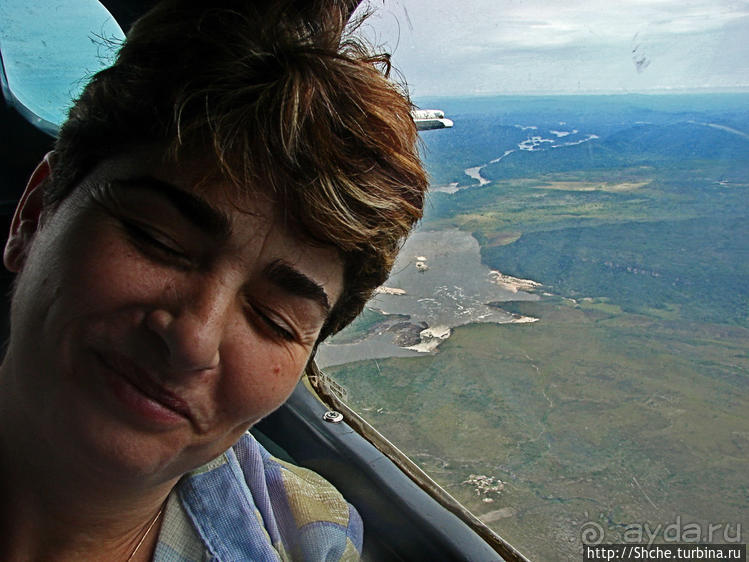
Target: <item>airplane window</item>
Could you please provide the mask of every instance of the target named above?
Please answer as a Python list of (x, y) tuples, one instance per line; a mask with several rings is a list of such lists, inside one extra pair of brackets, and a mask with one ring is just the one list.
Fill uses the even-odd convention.
[(3, 0), (0, 4), (0, 50), (5, 77), (4, 86), (17, 104), (49, 124), (46, 128), (52, 131), (63, 121), (72, 102), (80, 93), (88, 77), (112, 63), (119, 43), (125, 35), (109, 13), (97, 0), (81, 0), (64, 2), (45, 0), (30, 2), (22, 0)]
[(419, 108), (441, 110), (455, 125), (450, 129), (422, 132), (423, 152), (433, 186), (424, 220), (405, 247), (389, 278), (354, 324), (319, 349), (318, 364), (339, 385), (348, 403), (494, 530), (533, 560), (577, 560), (585, 543), (747, 543), (749, 504), (746, 470), (749, 453), (749, 37), (749, 2), (726, 1), (629, 0), (616, 3), (486, 0), (469, 3), (403, 0), (371, 5), (381, 12), (364, 26), (373, 41), (391, 51)]

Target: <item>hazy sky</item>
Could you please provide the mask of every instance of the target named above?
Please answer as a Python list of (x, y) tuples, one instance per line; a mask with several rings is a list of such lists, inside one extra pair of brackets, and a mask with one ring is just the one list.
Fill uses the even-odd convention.
[(712, 89), (749, 90), (749, 0), (383, 0), (371, 0), (378, 12), (366, 27), (367, 35), (388, 46), (398, 67), (406, 77), (414, 96), (536, 92), (639, 92), (704, 88)]

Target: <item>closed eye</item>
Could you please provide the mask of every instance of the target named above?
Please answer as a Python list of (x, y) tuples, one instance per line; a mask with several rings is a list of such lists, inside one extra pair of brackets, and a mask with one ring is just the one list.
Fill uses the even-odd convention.
[(276, 320), (259, 308), (252, 306), (253, 311), (267, 327), (271, 329), (275, 334), (288, 341), (292, 341), (296, 340), (296, 337), (292, 330), (286, 327), (285, 323)]
[(121, 221), (128, 234), (138, 246), (150, 256), (155, 258), (160, 261), (165, 261), (171, 264), (176, 263), (182, 266), (187, 266), (191, 264), (189, 256), (169, 237), (135, 221), (122, 219)]
[(125, 197), (125, 191), (121, 189), (114, 189), (111, 182), (92, 185), (90, 193), (92, 202), (107, 214), (121, 224), (133, 244), (148, 257), (162, 263), (183, 268), (191, 267), (194, 261), (181, 245), (171, 236), (156, 226), (147, 221), (138, 220), (134, 204), (139, 200)]

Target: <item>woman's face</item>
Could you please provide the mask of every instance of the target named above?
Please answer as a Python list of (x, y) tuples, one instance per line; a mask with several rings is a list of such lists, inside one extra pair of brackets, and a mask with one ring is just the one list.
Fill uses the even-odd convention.
[(20, 273), (13, 301), (11, 341), (3, 370), (34, 437), (75, 462), (93, 463), (106, 473), (119, 472), (124, 476), (168, 481), (210, 460), (232, 445), (246, 429), (279, 406), (292, 392), (309, 358), (323, 323), (343, 288), (343, 265), (335, 249), (305, 243), (283, 221), (283, 212), (262, 196), (236, 198), (229, 184), (214, 180), (199, 180), (198, 168), (163, 164), (158, 156), (142, 151), (103, 161), (53, 213), (40, 222), (35, 207), (39, 186), (31, 183), (6, 253), (6, 266)]

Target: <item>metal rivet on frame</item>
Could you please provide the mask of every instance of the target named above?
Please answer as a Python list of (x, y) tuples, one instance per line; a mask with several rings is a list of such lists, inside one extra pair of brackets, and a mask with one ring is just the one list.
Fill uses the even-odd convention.
[(343, 415), (339, 412), (330, 410), (332, 411), (326, 411), (323, 416), (323, 420), (327, 422), (334, 423), (340, 423), (343, 419)]

